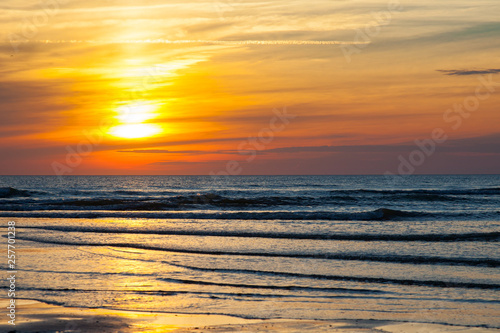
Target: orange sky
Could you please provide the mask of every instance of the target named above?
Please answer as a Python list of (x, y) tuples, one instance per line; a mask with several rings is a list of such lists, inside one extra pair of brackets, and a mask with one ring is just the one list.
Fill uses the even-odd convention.
[[(53, 0), (49, 1), (5, 0), (0, 7), (0, 28), (6, 32), (0, 55), (0, 105), (1, 153), (0, 174), (207, 174), (231, 171), (235, 174), (368, 174), (397, 173), (403, 161), (410, 161), (414, 173), (497, 173), (500, 168), (500, 115), (498, 111), (500, 84), (499, 40), (500, 24), (498, 17), (500, 5), (497, 1), (449, 1), (444, 4), (428, 1), (416, 3), (389, 1), (114, 1)], [(436, 128), (442, 130), (447, 139), (435, 143), (437, 152), (424, 155), (414, 140), (430, 140)], [(289, 114), (280, 120), (276, 114)]]

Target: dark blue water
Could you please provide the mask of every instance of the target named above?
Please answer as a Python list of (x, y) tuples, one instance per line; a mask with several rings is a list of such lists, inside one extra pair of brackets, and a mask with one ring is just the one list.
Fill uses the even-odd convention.
[(225, 178), (182, 176), (39, 177), (3, 176), (0, 180), (0, 215), (4, 228), (9, 220), (16, 220), (18, 245), (31, 250), (19, 258), (20, 292), (25, 297), (63, 305), (176, 312), (225, 314), (256, 318), (299, 318), (312, 319), (371, 318), (499, 327), (500, 293), (500, 176), (413, 176), (397, 181), (380, 176), (252, 176)]
[(78, 176), (61, 178), (55, 177), (29, 177), (5, 176), (0, 178), (0, 208), (2, 216), (61, 217), (126, 217), (223, 219), (340, 220), (481, 220), (500, 219), (500, 176), (412, 176), (396, 183), (382, 176), (309, 176), (235, 177), (231, 178), (219, 177), (174, 176), (164, 177), (103, 176), (93, 177)]

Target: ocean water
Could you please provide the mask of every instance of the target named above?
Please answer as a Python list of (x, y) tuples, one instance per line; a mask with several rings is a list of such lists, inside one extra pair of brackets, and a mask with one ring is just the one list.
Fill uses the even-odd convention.
[[(0, 176), (0, 219), (5, 243), (7, 221), (16, 221), (16, 245), (20, 252), (16, 258), (18, 297), (40, 300), (49, 303), (70, 306), (182, 313), (222, 314), (251, 318), (349, 319), (383, 319), (495, 327), (500, 328), (500, 175), (476, 176), (411, 176), (403, 179), (380, 176), (257, 176), (225, 177), (191, 176), (78, 176), (61, 178), (46, 176)], [(7, 261), (0, 266), (7, 269)], [(6, 280), (0, 286), (7, 288)]]

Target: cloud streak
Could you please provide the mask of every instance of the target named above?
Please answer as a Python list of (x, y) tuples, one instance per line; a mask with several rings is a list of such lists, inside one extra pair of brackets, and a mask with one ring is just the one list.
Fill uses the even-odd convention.
[(53, 44), (81, 44), (85, 43), (92, 44), (199, 44), (222, 45), (354, 45), (367, 44), (370, 42), (364, 41), (357, 41), (321, 40), (179, 40), (157, 39), (151, 40), (128, 39), (124, 40), (34, 40), (30, 43)]
[[(256, 151), (250, 150), (178, 150), (180, 151), (158, 149), (132, 150), (123, 150), (117, 152), (128, 153), (151, 154), (194, 154), (199, 155), (222, 154), (246, 155), (250, 153), (263, 155), (272, 154), (288, 154), (311, 153), (395, 153), (407, 152), (415, 149), (414, 143), (403, 143), (400, 144), (362, 145), (333, 145), (311, 146), (297, 146), (283, 147)], [(452, 153), (491, 153), (496, 154), (500, 153), (500, 133), (478, 137), (466, 138), (451, 140), (440, 147), (438, 151)]]
[(463, 76), (476, 75), (480, 75), (493, 74), (500, 73), (500, 69), (492, 68), (491, 69), (471, 70), (436, 70), (443, 73), (445, 74), (443, 75), (456, 76)]

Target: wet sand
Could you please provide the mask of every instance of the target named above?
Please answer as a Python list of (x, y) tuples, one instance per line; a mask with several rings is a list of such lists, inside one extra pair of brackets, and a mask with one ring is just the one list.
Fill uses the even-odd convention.
[[(7, 324), (7, 320), (3, 317), (0, 327), (0, 332), (87, 332), (91, 333), (104, 332), (122, 333), (143, 332), (174, 332), (179, 333), (210, 332), (214, 333), (225, 332), (336, 332), (346, 332), (431, 333), (451, 333), (455, 332), (466, 333), (500, 332), (499, 329), (476, 328), (418, 323), (402, 323), (386, 321), (366, 320), (347, 320), (325, 321), (280, 319), (276, 320), (253, 320), (227, 316), (209, 315), (195, 315), (175, 314), (99, 309), (73, 308), (51, 305), (31, 300), (17, 300), (16, 325)], [(9, 301), (4, 299), (0, 301), (0, 306), (5, 309)]]

